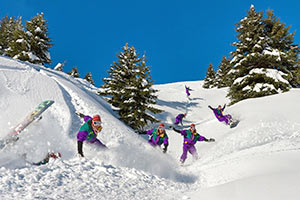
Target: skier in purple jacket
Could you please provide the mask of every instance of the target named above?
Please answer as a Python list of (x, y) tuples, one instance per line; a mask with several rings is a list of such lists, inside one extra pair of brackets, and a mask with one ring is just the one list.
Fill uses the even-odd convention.
[(198, 159), (198, 155), (196, 149), (194, 145), (198, 142), (197, 141), (213, 142), (216, 140), (212, 138), (208, 139), (207, 139), (203, 136), (199, 135), (196, 131), (195, 124), (191, 124), (190, 127), (190, 129), (186, 130), (178, 130), (171, 126), (171, 129), (172, 127), (174, 131), (180, 133), (183, 137), (184, 135), (183, 152), (180, 158), (180, 162), (183, 164), (185, 161), (187, 157), (187, 152), (190, 152), (195, 159)]
[(191, 92), (188, 92), (193, 90), (189, 88), (190, 87), (185, 86), (187, 96), (189, 99), (190, 93)]
[(150, 144), (154, 147), (159, 146), (159, 147), (163, 144), (164, 144), (163, 153), (166, 153), (168, 145), (168, 137), (165, 131), (165, 127), (163, 123), (162, 122), (156, 130), (156, 128), (148, 130), (148, 131), (141, 132), (140, 134), (146, 134), (151, 136), (151, 137), (148, 142)]
[(230, 124), (232, 121), (232, 116), (230, 114), (226, 115), (223, 115), (223, 112), (226, 106), (226, 105), (225, 103), (222, 109), (222, 106), (220, 105), (216, 108), (212, 108), (210, 105), (208, 106), (214, 113), (217, 119), (221, 122), (225, 121), (224, 122), (227, 124), (225, 125), (230, 125)]
[(102, 129), (102, 124), (101, 119), (99, 115), (97, 115), (93, 116), (93, 118), (89, 116), (84, 116), (84, 120), (85, 122), (81, 127), (78, 133), (77, 134), (78, 154), (82, 157), (84, 157), (82, 149), (83, 145), (83, 142), (86, 141), (90, 143), (96, 144), (98, 146), (102, 148), (107, 149), (107, 147), (98, 139), (97, 138), (98, 132), (99, 134)]
[(183, 118), (186, 117), (187, 113), (183, 114), (181, 114), (177, 115), (176, 120), (177, 121), (173, 124), (178, 125), (180, 123), (182, 124), (180, 125), (184, 125), (182, 123)]

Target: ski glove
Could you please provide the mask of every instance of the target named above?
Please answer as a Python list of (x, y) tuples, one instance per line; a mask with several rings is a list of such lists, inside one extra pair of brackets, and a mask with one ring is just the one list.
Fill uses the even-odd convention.
[(215, 139), (211, 138), (207, 141), (210, 142), (215, 142)]
[(148, 133), (145, 131), (141, 132), (139, 132), (140, 135)]
[(76, 112), (76, 113), (80, 118), (84, 118), (85, 115), (79, 112)]
[(82, 157), (84, 157), (82, 150), (83, 142), (81, 141), (77, 141), (78, 147), (78, 154)]
[(168, 145), (165, 145), (163, 149), (163, 153), (166, 153), (167, 151)]

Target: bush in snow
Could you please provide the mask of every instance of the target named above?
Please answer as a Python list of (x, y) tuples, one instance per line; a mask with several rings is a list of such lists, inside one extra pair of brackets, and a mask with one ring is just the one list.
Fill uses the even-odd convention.
[(78, 70), (78, 68), (77, 67), (73, 67), (71, 72), (68, 72), (67, 74), (76, 78), (79, 78), (80, 76)]
[(237, 47), (235, 51), (231, 53), (233, 57), (231, 61), (232, 67), (231, 74), (234, 79), (233, 83), (230, 88), (228, 95), (230, 98), (232, 104), (244, 99), (269, 95), (287, 91), (292, 87), (296, 87), (297, 84), (295, 70), (297, 66), (297, 55), (299, 51), (298, 45), (293, 45), (294, 33), (288, 33), (289, 27), (286, 28), (284, 24), (280, 22), (278, 18), (274, 17), (273, 11), (268, 11), (265, 19), (262, 12), (256, 12), (254, 6), (251, 6), (247, 16), (236, 24), (237, 38), (239, 41), (232, 44)]
[(156, 91), (152, 88), (153, 82), (150, 78), (150, 70), (148, 66), (146, 66), (146, 60), (145, 56), (139, 58), (134, 47), (129, 48), (127, 42), (126, 45), (122, 48), (124, 52), (120, 52), (117, 56), (119, 60), (113, 64), (108, 72), (109, 78), (103, 78), (104, 85), (101, 86), (102, 90), (99, 94), (105, 97), (107, 101), (119, 111), (120, 119), (135, 130), (142, 130), (144, 126), (146, 126), (148, 122), (159, 122), (148, 113), (160, 113), (162, 111), (153, 107), (152, 105), (156, 104), (156, 100), (157, 96), (155, 95)]
[(91, 72), (88, 72), (84, 77), (85, 81), (86, 80), (93, 85), (95, 85), (94, 81), (93, 81)]

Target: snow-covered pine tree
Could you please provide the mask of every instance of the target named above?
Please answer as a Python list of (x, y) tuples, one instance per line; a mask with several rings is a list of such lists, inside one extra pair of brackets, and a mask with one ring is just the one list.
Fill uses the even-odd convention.
[(148, 122), (159, 122), (148, 113), (160, 113), (162, 111), (151, 106), (156, 103), (154, 99), (158, 98), (155, 95), (156, 91), (152, 87), (153, 83), (151, 80), (149, 67), (146, 66), (146, 61), (145, 56), (138, 58), (138, 54), (133, 46), (129, 48), (127, 42), (126, 45), (122, 48), (123, 52), (119, 52), (117, 56), (119, 60), (113, 64), (108, 72), (109, 78), (103, 78), (104, 85), (101, 86), (102, 90), (99, 94), (106, 97), (104, 98), (119, 111), (120, 119), (135, 130), (142, 130), (144, 126), (146, 126)]
[(8, 55), (7, 51), (9, 50), (9, 44), (14, 40), (15, 36), (14, 36), (16, 31), (21, 31), (23, 30), (22, 19), (21, 17), (16, 18), (14, 17), (9, 17), (6, 15), (5, 17), (1, 19), (0, 24), (0, 54), (3, 55)]
[(232, 86), (231, 85), (232, 83), (232, 79), (230, 75), (231, 74), (228, 74), (231, 69), (230, 59), (228, 57), (228, 59), (224, 56), (222, 59), (221, 63), (219, 64), (216, 77), (217, 81), (216, 80), (218, 89), (219, 88)]
[(85, 81), (86, 80), (93, 85), (95, 85), (94, 81), (93, 81), (91, 72), (88, 72), (84, 77)]
[(13, 34), (13, 40), (9, 42), (9, 47), (6, 51), (7, 55), (15, 59), (18, 59), (24, 61), (29, 61), (30, 63), (30, 58), (35, 56), (32, 55), (30, 44), (28, 35), (25, 33), (24, 29), (17, 29), (19, 30), (15, 30)]
[(298, 66), (296, 70), (295, 70), (297, 85), (297, 87), (300, 87), (300, 62), (298, 58)]
[(295, 32), (289, 33), (290, 26), (286, 27), (284, 23), (280, 22), (280, 19), (274, 16), (273, 10), (267, 10), (267, 16), (264, 20), (265, 25), (268, 39), (268, 45), (274, 49), (269, 57), (269, 66), (274, 66), (273, 69), (276, 69), (281, 72), (287, 74), (287, 80), (289, 83), (288, 89), (291, 87), (297, 87), (296, 75), (296, 71), (298, 67), (297, 63), (298, 61), (299, 45), (293, 44), (294, 40)]
[(67, 74), (76, 78), (79, 78), (80, 76), (78, 72), (78, 68), (76, 66), (72, 68), (72, 71), (67, 73)]
[(203, 88), (211, 88), (216, 87), (217, 83), (216, 76), (216, 72), (215, 72), (212, 64), (209, 64), (208, 70), (206, 74), (207, 75), (204, 80)]
[(52, 46), (51, 41), (48, 35), (49, 35), (48, 30), (48, 24), (46, 20), (44, 18), (44, 13), (37, 14), (37, 16), (33, 17), (32, 17), (30, 21), (26, 21), (26, 23), (25, 27), (27, 31), (26, 33), (29, 37), (30, 39), (31, 51), (33, 56), (29, 59), (31, 63), (43, 64), (41, 65), (50, 64), (51, 60), (49, 50)]
[(237, 38), (239, 41), (233, 44), (237, 48), (233, 53), (232, 51), (233, 58), (231, 62), (234, 72), (234, 81), (230, 88), (228, 95), (230, 98), (232, 104), (244, 99), (264, 96), (278, 93), (288, 91), (292, 85), (291, 70), (291, 66), (295, 66), (298, 50), (298, 45), (292, 45), (294, 34), (288, 34), (288, 30), (279, 20), (269, 13), (267, 18), (263, 18), (263, 12), (256, 12), (254, 6), (252, 5), (246, 17), (236, 24)]

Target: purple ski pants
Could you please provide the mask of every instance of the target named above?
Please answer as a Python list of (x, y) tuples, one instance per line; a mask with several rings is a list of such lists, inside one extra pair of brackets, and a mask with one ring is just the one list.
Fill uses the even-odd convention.
[(184, 144), (183, 147), (183, 152), (180, 158), (180, 160), (183, 164), (184, 163), (187, 157), (187, 152), (191, 153), (194, 158), (197, 159), (198, 157), (198, 156), (195, 146), (190, 144)]
[(228, 114), (228, 115), (221, 116), (217, 118), (220, 122), (224, 122), (223, 121), (228, 125), (232, 118), (232, 116)]
[(97, 139), (94, 141), (89, 143), (96, 144), (96, 146), (100, 147), (101, 148), (108, 148), (98, 139)]

